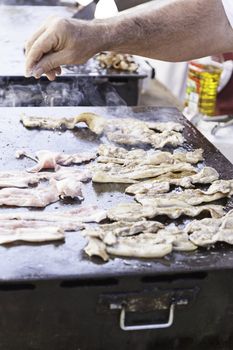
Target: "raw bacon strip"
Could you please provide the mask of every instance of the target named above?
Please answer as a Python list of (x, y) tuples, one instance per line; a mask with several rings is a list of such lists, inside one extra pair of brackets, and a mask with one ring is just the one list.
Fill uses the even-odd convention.
[(84, 199), (82, 191), (82, 183), (78, 181), (75, 180), (75, 178), (70, 178), (72, 179), (67, 178), (69, 179), (65, 179), (58, 181), (53, 180), (55, 179), (50, 180), (50, 183), (54, 184), (55, 188), (56, 187), (59, 194), (59, 197), (63, 199), (68, 197), (73, 198), (79, 197), (80, 199)]
[(6, 171), (0, 171), (0, 188), (8, 188), (12, 187), (19, 188), (26, 188), (32, 185), (37, 185), (40, 181), (53, 179), (58, 180), (70, 179), (74, 179), (77, 181), (86, 182), (91, 179), (91, 173), (87, 170), (82, 170), (75, 168), (63, 168), (61, 167), (56, 173), (48, 172), (33, 173), (29, 174), (28, 172), (22, 171), (16, 171), (12, 170)]
[(41, 228), (45, 228), (45, 230), (49, 227), (57, 226), (65, 231), (75, 231), (85, 228), (84, 223), (80, 222), (81, 221), (74, 220), (73, 222), (67, 219), (65, 220), (50, 221), (32, 220), (26, 220), (11, 219), (7, 220), (0, 220), (0, 230), (5, 229), (14, 231), (20, 228), (29, 228), (34, 229)]
[(42, 174), (40, 175), (47, 174), (48, 178), (48, 179), (52, 178), (58, 181), (66, 179), (75, 179), (76, 181), (85, 182), (89, 182), (87, 181), (91, 180), (92, 176), (90, 171), (86, 169), (83, 169), (81, 170), (74, 167), (75, 168), (61, 168), (55, 173), (50, 173), (48, 172), (44, 173), (42, 172), (37, 175)]
[(34, 221), (55, 222), (60, 225), (62, 221), (76, 224), (83, 223), (87, 223), (94, 222), (98, 223), (107, 218), (107, 214), (105, 210), (99, 209), (95, 206), (85, 207), (77, 208), (70, 210), (63, 211), (43, 212), (34, 211), (20, 212), (14, 212), (6, 213), (0, 212), (0, 223), (4, 221), (13, 220)]
[(50, 185), (45, 187), (35, 188), (22, 189), (14, 188), (7, 188), (0, 190), (0, 206), (6, 206), (29, 207), (45, 207), (50, 204), (58, 201), (60, 197), (72, 196), (72, 198), (80, 196), (82, 192), (80, 187), (82, 183), (76, 182), (70, 182), (70, 179), (62, 180), (62, 183), (51, 178)]
[(90, 161), (96, 158), (96, 155), (89, 153), (82, 153), (78, 154), (78, 153), (70, 155), (62, 153), (56, 152), (52, 152), (47, 150), (43, 150), (36, 152), (35, 157), (31, 155), (27, 151), (23, 150), (18, 150), (16, 153), (16, 158), (20, 158), (25, 157), (29, 158), (37, 162), (38, 164), (32, 168), (27, 170), (29, 172), (38, 172), (44, 169), (53, 169), (57, 170), (60, 168), (59, 165), (66, 166), (73, 164), (81, 164), (81, 163)]
[(45, 242), (62, 240), (65, 238), (64, 233), (64, 232), (60, 227), (54, 226), (53, 226), (45, 228), (44, 227), (30, 228), (18, 228), (13, 230), (11, 229), (1, 229), (0, 232), (0, 244), (5, 244), (20, 241), (35, 243), (40, 243)]
[(21, 188), (26, 188), (30, 186), (31, 185), (36, 185), (41, 180), (37, 177), (35, 177), (23, 172), (17, 176), (11, 176), (13, 175), (9, 172), (7, 177), (3, 178), (0, 172), (0, 188), (6, 188), (10, 187)]

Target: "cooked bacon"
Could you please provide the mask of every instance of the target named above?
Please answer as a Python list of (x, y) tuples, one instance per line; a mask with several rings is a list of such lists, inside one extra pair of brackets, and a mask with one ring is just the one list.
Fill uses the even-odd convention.
[(153, 129), (160, 132), (167, 131), (175, 131), (180, 132), (184, 130), (184, 126), (182, 124), (175, 122), (146, 122), (146, 125), (151, 129)]
[(21, 120), (26, 127), (32, 128), (36, 127), (48, 129), (54, 129), (64, 127), (70, 129), (74, 129), (75, 125), (82, 122), (86, 123), (90, 130), (99, 135), (105, 133), (109, 140), (121, 144), (136, 145), (141, 143), (144, 144), (150, 144), (155, 148), (161, 148), (167, 145), (171, 145), (175, 147), (183, 143), (184, 139), (181, 133), (173, 130), (171, 130), (171, 124), (166, 131), (166, 126), (164, 125), (163, 129), (164, 131), (160, 133), (156, 132), (148, 127), (147, 123), (142, 121), (131, 118), (126, 118), (122, 119), (120, 118), (106, 119), (92, 113), (83, 113), (73, 118), (67, 119), (60, 119), (32, 117), (23, 116)]
[(30, 227), (9, 229), (5, 228), (1, 228), (0, 233), (0, 244), (6, 244), (18, 241), (30, 242), (34, 243), (38, 243), (54, 241), (62, 240), (65, 238), (64, 233), (64, 232), (61, 228), (54, 225), (46, 228), (42, 227)]
[(198, 149), (192, 152), (174, 152), (174, 153), (150, 150), (151, 151), (145, 151), (141, 149), (137, 149), (128, 151), (123, 148), (103, 144), (99, 146), (98, 152), (99, 156), (97, 159), (98, 162), (105, 163), (113, 163), (125, 165), (131, 164), (135, 164), (146, 165), (144, 164), (152, 165), (171, 164), (179, 162), (186, 163), (195, 164), (203, 160), (203, 149)]
[(31, 154), (24, 150), (18, 150), (16, 153), (16, 158), (20, 158), (25, 157), (29, 158), (37, 162), (37, 165), (30, 169), (28, 169), (28, 172), (38, 172), (44, 169), (53, 169), (57, 170), (61, 167), (58, 165), (67, 166), (73, 164), (81, 164), (81, 163), (90, 161), (96, 158), (96, 155), (89, 153), (82, 153), (70, 154), (72, 155), (57, 152), (53, 152), (46, 150), (42, 150), (35, 153), (35, 156), (32, 156)]
[(100, 225), (96, 228), (90, 227), (83, 231), (83, 235), (89, 237), (93, 237), (101, 239), (104, 243), (108, 244), (112, 244), (116, 243), (118, 237), (132, 236), (136, 234), (142, 233), (156, 233), (160, 229), (164, 227), (164, 225), (158, 222), (154, 221), (149, 221), (141, 220), (143, 221), (131, 222), (125, 222), (121, 221), (110, 224), (106, 224)]
[(106, 251), (106, 245), (100, 240), (96, 238), (92, 237), (90, 237), (88, 241), (88, 245), (86, 246), (84, 250), (88, 256), (97, 256), (101, 257), (104, 261), (108, 261), (109, 260), (109, 256)]
[(189, 233), (189, 238), (192, 242), (198, 246), (204, 246), (213, 245), (218, 242), (224, 242), (233, 245), (233, 209), (231, 211), (221, 218), (217, 219), (209, 219), (195, 220), (188, 224), (185, 230), (188, 235)]
[(197, 205), (210, 202), (215, 201), (222, 198), (229, 197), (233, 195), (233, 180), (220, 180), (215, 182), (210, 186), (208, 190), (204, 191), (197, 189), (191, 189), (185, 190), (181, 192), (174, 192), (163, 194), (157, 194), (155, 195), (154, 191), (150, 192), (149, 190), (146, 194), (136, 194), (136, 200), (140, 203), (144, 205), (159, 206), (168, 206), (177, 205), (179, 206), (185, 203), (189, 205)]
[(119, 256), (138, 258), (162, 258), (172, 252), (172, 244), (165, 241), (165, 240), (157, 238), (155, 234), (152, 238), (152, 236), (146, 237), (146, 233), (145, 235), (141, 235), (132, 237), (120, 237), (115, 245), (111, 246), (107, 246), (107, 253), (112, 255)]
[(160, 175), (172, 172), (191, 171), (195, 173), (196, 169), (188, 163), (179, 163), (175, 164), (165, 164), (157, 166), (147, 165), (138, 166), (132, 167), (125, 167), (108, 164), (106, 168), (97, 165), (93, 167), (92, 173), (94, 174), (92, 178), (93, 182), (105, 182), (131, 183), (135, 183), (135, 180), (145, 179), (160, 176)]
[(134, 221), (141, 220), (145, 218), (149, 218), (151, 219), (161, 215), (165, 215), (172, 219), (176, 219), (183, 215), (193, 217), (197, 216), (202, 213), (208, 213), (214, 218), (218, 218), (223, 216), (224, 214), (223, 206), (219, 205), (212, 205), (192, 206), (185, 203), (175, 203), (173, 202), (169, 203), (160, 201), (162, 202), (157, 202), (157, 206), (146, 205), (142, 205), (138, 203), (121, 203), (107, 211), (108, 218), (114, 221)]
[(59, 119), (50, 117), (43, 118), (43, 117), (32, 116), (22, 115), (20, 119), (24, 126), (28, 128), (32, 128), (51, 129), (58, 129), (63, 127), (66, 129), (72, 129), (75, 127), (76, 123), (76, 118), (63, 118)]
[(133, 56), (126, 54), (122, 54), (110, 52), (101, 52), (95, 57), (99, 62), (101, 67), (104, 68), (112, 68), (118, 70), (133, 72), (136, 72), (138, 68), (138, 64), (135, 63)]
[(88, 207), (80, 207), (69, 210), (63, 211), (47, 211), (45, 212), (29, 210), (31, 211), (24, 212), (12, 211), (9, 213), (0, 212), (0, 222), (11, 220), (34, 221), (57, 222), (60, 226), (60, 223), (65, 222), (77, 224), (82, 223), (87, 223), (94, 222), (98, 223), (107, 218), (106, 211), (101, 209), (95, 206)]
[(144, 221), (128, 222), (117, 222), (110, 224), (99, 225), (98, 227), (88, 227), (83, 231), (83, 235), (87, 238), (88, 244), (85, 250), (89, 256), (99, 256), (105, 261), (109, 260), (109, 255), (122, 256), (134, 258), (161, 258), (168, 254), (173, 250), (182, 251), (192, 251), (197, 249), (197, 246), (190, 241), (188, 235), (184, 230), (172, 225), (166, 227), (158, 222), (142, 220)]
[(166, 174), (163, 176), (153, 179), (137, 183), (126, 188), (125, 192), (131, 194), (148, 194), (152, 195), (156, 194), (169, 192), (172, 185), (180, 186), (186, 188), (192, 188), (194, 183), (205, 184), (211, 183), (219, 178), (219, 174), (215, 169), (208, 167), (204, 167), (199, 173), (192, 175), (180, 174), (176, 173), (172, 174)]

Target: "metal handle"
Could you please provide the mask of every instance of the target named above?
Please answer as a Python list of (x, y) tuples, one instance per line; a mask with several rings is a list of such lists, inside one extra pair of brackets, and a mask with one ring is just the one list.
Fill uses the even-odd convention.
[(122, 307), (120, 317), (120, 328), (125, 331), (147, 330), (168, 328), (172, 326), (174, 319), (174, 314), (175, 304), (172, 303), (170, 306), (168, 322), (166, 323), (154, 324), (134, 325), (130, 326), (126, 326), (125, 321), (126, 315), (126, 311), (125, 307)]

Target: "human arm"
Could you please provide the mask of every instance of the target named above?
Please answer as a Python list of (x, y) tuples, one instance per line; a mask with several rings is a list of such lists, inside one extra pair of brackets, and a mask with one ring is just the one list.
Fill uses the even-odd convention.
[(157, 6), (156, 1), (145, 5), (142, 9), (129, 11), (113, 18), (88, 22), (73, 20), (55, 20), (54, 24), (47, 25), (43, 32), (38, 33), (27, 45), (27, 57), (26, 66), (29, 71), (36, 64), (35, 77), (40, 77), (42, 73), (51, 71), (63, 64), (77, 64), (82, 63), (95, 54), (102, 50), (129, 53), (167, 61), (184, 61), (194, 58), (226, 52), (233, 51), (233, 30), (226, 16), (221, 0), (174, 0), (165, 1), (165, 5)]

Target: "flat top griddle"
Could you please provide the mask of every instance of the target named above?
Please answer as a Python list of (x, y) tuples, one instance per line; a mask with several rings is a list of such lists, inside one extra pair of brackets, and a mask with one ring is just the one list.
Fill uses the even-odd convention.
[[(115, 258), (106, 263), (102, 263), (98, 258), (89, 258), (83, 251), (86, 241), (79, 232), (67, 233), (65, 243), (37, 245), (29, 244), (16, 244), (8, 246), (0, 246), (0, 282), (57, 279), (74, 279), (97, 278), (136, 275), (155, 275), (205, 271), (219, 269), (231, 269), (233, 265), (233, 248), (226, 245), (220, 245), (211, 249), (201, 249), (192, 253), (180, 253), (174, 252), (163, 259), (146, 260)], [(97, 107), (61, 107), (55, 108), (42, 107), (38, 108), (0, 108), (0, 144), (1, 148), (0, 163), (0, 170), (15, 169), (22, 169), (33, 164), (30, 160), (15, 160), (15, 151), (20, 148), (26, 148), (33, 152), (40, 149), (46, 149), (69, 152), (75, 152), (96, 149), (102, 141), (86, 127), (78, 127), (72, 131), (48, 131), (28, 130), (18, 121), (22, 112), (28, 115), (70, 117), (85, 111), (91, 111), (109, 118), (114, 117), (133, 117), (149, 121), (178, 121), (185, 125), (184, 137), (189, 141), (182, 147), (189, 151), (200, 147), (204, 149), (205, 164), (213, 167), (218, 171), (223, 179), (233, 178), (233, 165), (211, 144), (174, 108), (137, 107), (133, 108), (123, 107), (111, 108)], [(122, 201), (133, 201), (132, 197), (123, 194), (124, 186), (115, 184), (93, 184), (89, 183), (85, 188), (85, 199), (82, 204), (56, 203), (46, 208), (45, 211), (55, 211), (59, 209), (68, 209), (75, 206), (97, 205), (102, 208), (108, 208)], [(20, 211), (29, 209), (0, 208), (1, 212), (15, 210)], [(230, 209), (233, 205), (230, 200), (227, 205)]]

